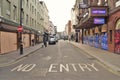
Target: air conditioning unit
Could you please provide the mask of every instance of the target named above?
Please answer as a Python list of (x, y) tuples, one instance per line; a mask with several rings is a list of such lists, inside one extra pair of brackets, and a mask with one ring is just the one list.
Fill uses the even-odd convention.
[(6, 10), (6, 15), (9, 15), (10, 17), (10, 11), (8, 10)]

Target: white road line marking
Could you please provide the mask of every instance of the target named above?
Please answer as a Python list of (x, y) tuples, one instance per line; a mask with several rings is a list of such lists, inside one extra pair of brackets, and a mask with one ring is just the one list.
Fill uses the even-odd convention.
[(55, 67), (59, 64), (51, 64), (49, 69), (48, 72), (57, 72), (57, 70), (52, 70), (57, 68)]
[(96, 68), (94, 63), (90, 64), (78, 64), (80, 63), (76, 64), (71, 63), (69, 64), (51, 64), (48, 70), (48, 72), (64, 72), (62, 71), (66, 72), (75, 71), (76, 72), (81, 71), (85, 72), (86, 71), (90, 71), (90, 72), (94, 71), (98, 71), (100, 70)]
[(90, 66), (94, 69), (94, 70), (99, 71), (95, 66), (93, 62), (92, 64), (87, 64)]
[(88, 71), (93, 71), (85, 64), (78, 64), (81, 70), (84, 71), (86, 70), (84, 69), (90, 70)]
[(65, 66), (62, 64), (60, 64), (60, 72), (63, 72), (63, 68), (66, 72), (69, 72), (69, 65), (67, 63)]
[(22, 64), (12, 69), (11, 71), (15, 71), (15, 70), (19, 72), (20, 71), (24, 72), (28, 72), (32, 70), (36, 65), (37, 64), (28, 64), (24, 65)]
[(71, 64), (75, 72), (77, 72), (77, 67), (76, 69), (75, 64)]

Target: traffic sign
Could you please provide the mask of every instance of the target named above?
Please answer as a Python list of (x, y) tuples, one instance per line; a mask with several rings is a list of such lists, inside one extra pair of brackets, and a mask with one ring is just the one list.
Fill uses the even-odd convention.
[(18, 32), (22, 32), (23, 31), (23, 27), (22, 26), (18, 26), (18, 30), (17, 28)]

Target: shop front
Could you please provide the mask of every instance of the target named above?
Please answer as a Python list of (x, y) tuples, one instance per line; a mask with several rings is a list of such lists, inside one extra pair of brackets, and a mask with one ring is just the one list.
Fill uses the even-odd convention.
[(18, 47), (17, 42), (17, 30), (16, 32), (17, 27), (10, 25), (2, 23), (0, 25), (0, 54), (2, 54), (16, 50), (17, 50), (17, 45)]
[(100, 49), (108, 50), (108, 42), (107, 27), (107, 23), (106, 25), (108, 16), (107, 8), (108, 10), (107, 6), (91, 6), (88, 10), (87, 14), (88, 13), (89, 14), (82, 15), (85, 16), (81, 19), (81, 23), (78, 24), (78, 28), (83, 30), (83, 43), (88, 45), (93, 46), (97, 48), (102, 48)]
[(118, 8), (112, 12), (110, 12), (110, 14), (108, 24), (108, 47), (109, 51), (120, 54), (120, 10), (119, 12), (120, 9)]
[[(20, 35), (18, 31), (18, 26), (19, 24), (13, 22), (5, 19), (3, 18), (2, 17), (0, 24), (0, 54), (3, 54), (8, 53), (12, 51), (14, 51), (18, 49), (19, 49), (20, 45), (20, 41), (19, 43), (20, 39)], [(22, 34), (22, 40), (23, 46), (24, 48), (29, 47), (31, 46), (32, 42), (31, 43), (32, 39), (35, 39), (35, 33), (36, 31), (30, 28), (24, 26), (24, 28)], [(31, 32), (32, 30), (32, 34)]]
[(115, 47), (115, 53), (116, 53), (120, 54), (120, 19), (118, 19), (116, 23), (115, 34), (115, 41), (114, 39)]

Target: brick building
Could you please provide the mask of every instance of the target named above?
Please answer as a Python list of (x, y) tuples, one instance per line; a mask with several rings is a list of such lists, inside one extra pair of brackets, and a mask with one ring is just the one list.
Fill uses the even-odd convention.
[(120, 0), (76, 0), (76, 2), (81, 1), (84, 1), (78, 4), (76, 3), (75, 6), (80, 6), (78, 7), (79, 11), (79, 15), (77, 12), (78, 15), (76, 15), (78, 18), (78, 24), (75, 26), (73, 27), (76, 29), (80, 29), (81, 33), (80, 38), (82, 42), (83, 43), (89, 45), (93, 47), (100, 48), (104, 50), (106, 50), (117, 53), (120, 53)]

